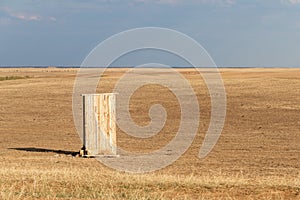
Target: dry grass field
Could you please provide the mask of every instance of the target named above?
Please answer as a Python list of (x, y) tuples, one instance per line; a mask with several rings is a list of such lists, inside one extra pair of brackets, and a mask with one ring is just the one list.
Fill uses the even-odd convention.
[[(61, 69), (51, 68), (35, 69), (31, 68), (21, 69), (0, 69), (0, 136), (0, 199), (169, 199), (300, 199), (300, 69), (220, 69), (227, 94), (227, 113), (225, 125), (221, 137), (213, 150), (206, 158), (201, 160), (197, 156), (210, 120), (210, 97), (205, 84), (195, 69), (178, 69), (190, 82), (196, 92), (199, 102), (201, 113), (199, 130), (193, 143), (187, 152), (173, 164), (161, 170), (145, 174), (131, 174), (110, 169), (94, 159), (82, 158), (75, 156), (81, 147), (81, 141), (74, 127), (72, 112), (72, 91), (77, 69)], [(157, 85), (148, 85), (137, 90), (132, 97), (130, 108), (133, 120), (138, 124), (143, 125), (149, 123), (148, 110), (152, 103), (160, 103), (167, 109), (168, 117), (165, 126), (158, 135), (147, 139), (138, 139), (130, 137), (118, 129), (117, 134), (117, 142), (120, 147), (135, 152), (149, 152), (162, 147), (173, 137), (179, 126), (180, 110), (177, 100), (167, 89)], [(110, 69), (105, 72), (97, 92), (111, 92), (116, 82), (127, 69)]]

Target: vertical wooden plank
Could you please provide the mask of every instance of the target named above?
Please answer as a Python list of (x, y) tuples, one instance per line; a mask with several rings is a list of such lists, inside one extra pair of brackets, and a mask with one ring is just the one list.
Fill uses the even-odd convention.
[(90, 141), (89, 143), (90, 137), (90, 132), (89, 127), (90, 129), (89, 121), (90, 123), (89, 114), (90, 111), (89, 110), (90, 105), (89, 107), (90, 103), (89, 96), (85, 96), (85, 102), (86, 100), (85, 107), (85, 118), (86, 122), (85, 125), (84, 129), (85, 127), (85, 131), (86, 137), (85, 135), (86, 140), (86, 144), (85, 144), (87, 152), (88, 154), (89, 152), (90, 144), (89, 146)]
[(85, 113), (86, 113), (85, 109), (87, 108), (85, 108), (86, 102), (84, 94), (82, 97), (83, 104), (82, 105), (82, 109), (83, 123), (83, 127), (82, 125), (83, 129), (82, 127), (83, 133), (83, 150), (86, 150), (86, 127), (85, 129), (86, 124)]
[(96, 96), (97, 100), (96, 98), (97, 106), (97, 140), (95, 141), (97, 144), (97, 154), (100, 154), (100, 150), (99, 150), (101, 146), (101, 141), (102, 139), (100, 134), (99, 133), (100, 126), (101, 116), (101, 98), (100, 100), (99, 95)]
[(100, 146), (99, 148), (99, 152), (100, 154), (104, 154), (107, 153), (103, 151), (105, 151), (106, 140), (105, 135), (105, 127), (103, 125), (105, 121), (105, 113), (104, 98), (103, 100), (104, 95), (100, 95), (99, 97), (100, 103), (100, 109), (101, 113), (100, 113), (99, 130), (99, 134), (101, 138)]
[(87, 94), (83, 95), (84, 107), (84, 145), (86, 148), (88, 155), (116, 155), (116, 116), (115, 105), (116, 101), (115, 94), (111, 93), (106, 94)]
[(109, 138), (111, 146), (112, 154), (115, 155), (117, 154), (116, 149), (117, 151), (116, 144), (116, 106), (115, 108), (116, 102), (116, 98), (115, 94), (111, 94), (113, 95), (110, 95), (110, 127), (110, 138)]
[(93, 130), (92, 136), (93, 134), (93, 140), (91, 141), (92, 145), (92, 155), (96, 155), (97, 153), (97, 143), (98, 137), (97, 130), (98, 126), (97, 128), (98, 123), (97, 110), (97, 96), (93, 95), (91, 95), (93, 107), (93, 110), (91, 114), (92, 114)]
[(110, 147), (109, 142), (109, 133), (108, 129), (109, 129), (108, 125), (109, 121), (109, 116), (108, 99), (108, 95), (103, 95), (103, 101), (104, 117), (104, 123), (102, 124), (103, 128), (104, 137), (105, 139), (105, 143), (103, 147), (103, 151), (108, 153), (110, 149), (108, 148)]
[(87, 95), (86, 98), (86, 133), (87, 149), (88, 155), (90, 155), (94, 154), (95, 149), (94, 144), (95, 136), (94, 138), (95, 133), (94, 128), (94, 116), (93, 118), (94, 113), (93, 111), (94, 105), (93, 96)]

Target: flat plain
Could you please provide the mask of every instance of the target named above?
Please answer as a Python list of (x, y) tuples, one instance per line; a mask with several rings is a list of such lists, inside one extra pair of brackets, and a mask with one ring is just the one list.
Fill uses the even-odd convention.
[[(205, 159), (199, 159), (198, 154), (210, 121), (211, 104), (208, 89), (200, 74), (194, 69), (177, 69), (191, 84), (198, 99), (200, 110), (199, 129), (191, 146), (180, 158), (171, 165), (155, 172), (143, 174), (132, 174), (111, 169), (92, 158), (81, 158), (76, 155), (82, 145), (80, 138), (75, 129), (72, 113), (72, 96), (74, 83), (78, 69), (64, 68), (0, 68), (0, 75), (0, 114), (0, 199), (300, 199), (300, 69), (220, 69), (227, 95), (226, 121), (221, 135), (212, 152)], [(153, 84), (138, 89), (132, 96), (130, 103), (130, 113), (135, 123), (143, 126), (149, 123), (148, 111), (151, 105), (159, 103), (167, 110), (167, 121), (160, 133), (147, 139), (138, 139), (127, 135), (121, 130), (117, 128), (117, 145), (129, 151), (146, 153), (162, 148), (175, 136), (180, 122), (180, 107), (176, 98), (167, 88)], [(98, 86), (97, 92), (112, 92), (115, 85), (121, 76), (129, 70), (124, 68), (113, 68), (105, 71)], [(161, 76), (159, 68), (154, 76)]]

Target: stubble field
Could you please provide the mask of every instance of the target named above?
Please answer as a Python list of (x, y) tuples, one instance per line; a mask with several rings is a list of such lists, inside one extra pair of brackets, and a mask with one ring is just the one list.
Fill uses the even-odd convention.
[[(212, 152), (204, 159), (199, 159), (198, 154), (210, 121), (210, 97), (205, 84), (200, 75), (193, 69), (177, 69), (183, 76), (189, 80), (198, 98), (201, 112), (199, 129), (191, 146), (185, 154), (170, 166), (152, 173), (142, 174), (131, 174), (110, 169), (94, 159), (80, 158), (76, 156), (82, 144), (74, 125), (72, 113), (72, 91), (77, 69), (47, 68), (40, 69), (28, 68), (1, 68), (0, 73), (0, 93), (0, 199), (300, 199), (300, 69), (220, 69), (227, 95), (227, 109), (226, 120), (222, 134)], [(119, 129), (117, 131), (117, 142), (120, 147), (133, 152), (150, 152), (164, 146), (175, 136), (180, 120), (180, 107), (174, 95), (165, 88), (157, 85), (149, 85), (141, 88), (135, 92), (130, 103), (130, 110), (133, 120), (140, 125), (149, 124), (148, 108), (155, 103), (162, 103), (168, 114), (165, 126), (159, 134), (148, 139), (137, 139), (129, 136)], [(129, 69), (108, 69), (102, 76), (97, 92), (112, 92), (117, 80)], [(161, 76), (158, 69), (155, 76)]]

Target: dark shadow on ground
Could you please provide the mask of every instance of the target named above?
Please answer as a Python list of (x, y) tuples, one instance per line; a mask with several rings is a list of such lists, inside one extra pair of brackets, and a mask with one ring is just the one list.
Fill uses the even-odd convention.
[(72, 151), (58, 150), (51, 149), (37, 148), (32, 147), (30, 148), (8, 148), (8, 149), (21, 151), (34, 152), (51, 152), (59, 154), (70, 155), (75, 156), (79, 154), (79, 152)]

